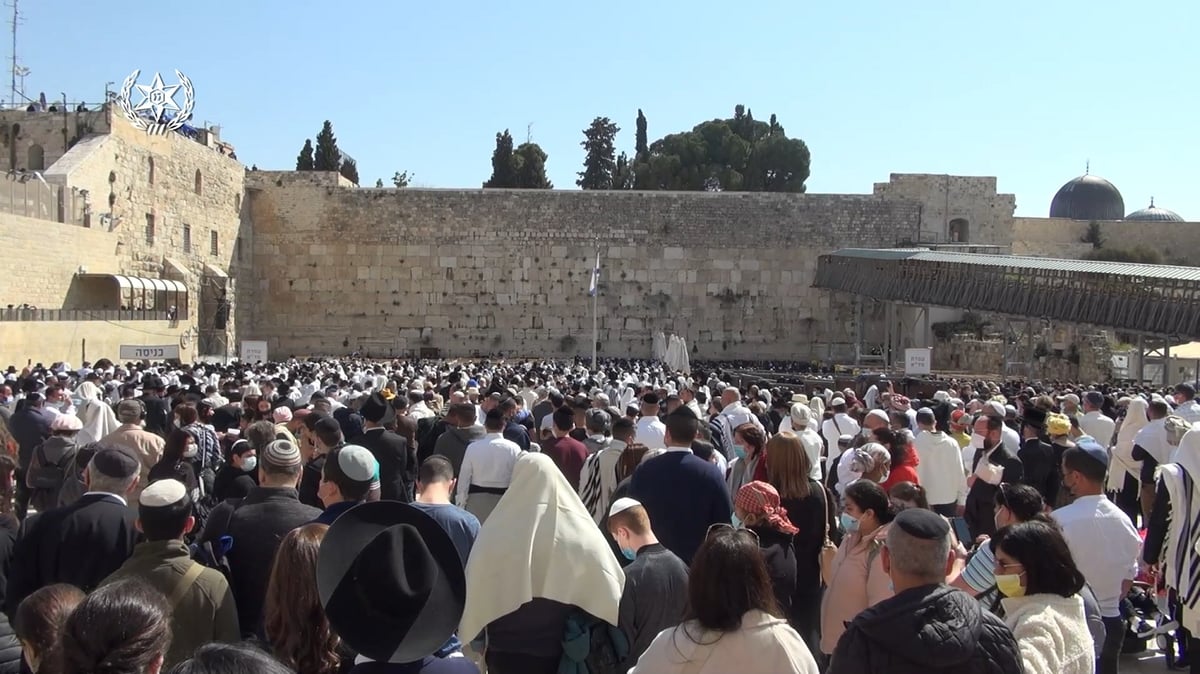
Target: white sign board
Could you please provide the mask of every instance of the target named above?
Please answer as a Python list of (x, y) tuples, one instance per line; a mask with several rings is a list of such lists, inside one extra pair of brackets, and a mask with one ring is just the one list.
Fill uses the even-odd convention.
[(151, 360), (156, 361), (180, 358), (180, 348), (178, 344), (156, 346), (124, 345), (119, 346), (119, 358), (123, 361), (130, 361)]
[(921, 348), (911, 348), (905, 349), (905, 375), (927, 375), (931, 374), (932, 366), (932, 359), (931, 354), (932, 348), (928, 347)]
[(268, 362), (268, 345), (266, 341), (242, 341), (240, 348), (240, 359), (242, 363)]

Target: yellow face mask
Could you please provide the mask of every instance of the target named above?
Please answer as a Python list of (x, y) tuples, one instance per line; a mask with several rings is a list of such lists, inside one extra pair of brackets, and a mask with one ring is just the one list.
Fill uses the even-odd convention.
[(1021, 574), (1002, 574), (995, 576), (996, 585), (998, 590), (1006, 597), (1012, 598), (1017, 597), (1021, 597), (1025, 595), (1026, 588), (1021, 585)]

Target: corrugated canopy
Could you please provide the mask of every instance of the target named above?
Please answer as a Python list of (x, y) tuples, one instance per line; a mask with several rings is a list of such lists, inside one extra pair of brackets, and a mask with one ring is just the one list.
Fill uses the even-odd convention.
[(1175, 266), (936, 251), (922, 248), (898, 249), (844, 249), (820, 256), (814, 286), (907, 304), (941, 306), (1111, 328), (1128, 332), (1200, 339), (1200, 268)]
[(151, 279), (112, 274), (79, 274), (79, 278), (103, 278), (115, 280), (121, 289), (146, 290), (163, 292), (184, 293), (188, 292), (186, 287), (182, 282), (165, 279)]

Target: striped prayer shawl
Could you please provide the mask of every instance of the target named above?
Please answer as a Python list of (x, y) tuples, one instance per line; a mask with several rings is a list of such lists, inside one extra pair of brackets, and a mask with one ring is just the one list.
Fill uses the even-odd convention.
[(1167, 489), (1170, 501), (1170, 513), (1165, 549), (1163, 553), (1167, 584), (1179, 591), (1181, 602), (1194, 611), (1200, 603), (1200, 557), (1192, 543), (1200, 533), (1200, 499), (1195, 498), (1195, 483), (1193, 477), (1180, 464), (1163, 464), (1159, 470), (1159, 476)]

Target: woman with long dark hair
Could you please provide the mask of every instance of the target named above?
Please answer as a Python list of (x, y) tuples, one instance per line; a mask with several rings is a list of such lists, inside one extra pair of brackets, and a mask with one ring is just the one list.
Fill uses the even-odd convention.
[(693, 560), (688, 583), (688, 601), (683, 624), (660, 632), (629, 674), (726, 674), (733, 671), (742, 674), (814, 674), (818, 671), (816, 663), (800, 636), (788, 625), (775, 601), (771, 581), (756, 538), (747, 530), (719, 524), (713, 526)]
[(995, 576), (998, 589), (1005, 597), (1002, 601), (1005, 622), (1012, 631), (1017, 642), (1026, 674), (1093, 674), (1095, 666), (1094, 644), (1085, 616), (1083, 600), (1079, 594), (1085, 585), (1084, 577), (1076, 566), (1066, 542), (1057, 527), (1045, 522), (1031, 521), (1010, 526), (998, 532), (995, 553)]
[(731, 463), (727, 480), (731, 494), (736, 494), (743, 485), (756, 480), (767, 481), (767, 466), (766, 437), (763, 429), (754, 423), (748, 422), (735, 427), (732, 439), (732, 444), (736, 459)]
[(80, 603), (65, 622), (61, 636), (61, 674), (159, 674), (171, 639), (170, 624), (171, 610), (161, 593), (141, 580), (129, 579), (114, 582), (96, 589)]
[(162, 457), (149, 471), (149, 483), (164, 479), (174, 479), (184, 484), (193, 501), (198, 501), (200, 495), (194, 461), (198, 448), (193, 435), (184, 430), (177, 429), (170, 432), (164, 445)]
[(340, 638), (334, 633), (325, 613), (317, 590), (316, 571), (318, 552), (328, 526), (323, 524), (309, 524), (293, 530), (283, 537), (276, 554), (265, 598), (265, 629), (268, 641), (279, 660), (300, 674), (334, 674), (353, 664), (353, 656), (344, 649)]
[(257, 647), (245, 643), (239, 644), (210, 643), (197, 649), (191, 658), (174, 666), (168, 674), (294, 674), (294, 670), (290, 669)]

